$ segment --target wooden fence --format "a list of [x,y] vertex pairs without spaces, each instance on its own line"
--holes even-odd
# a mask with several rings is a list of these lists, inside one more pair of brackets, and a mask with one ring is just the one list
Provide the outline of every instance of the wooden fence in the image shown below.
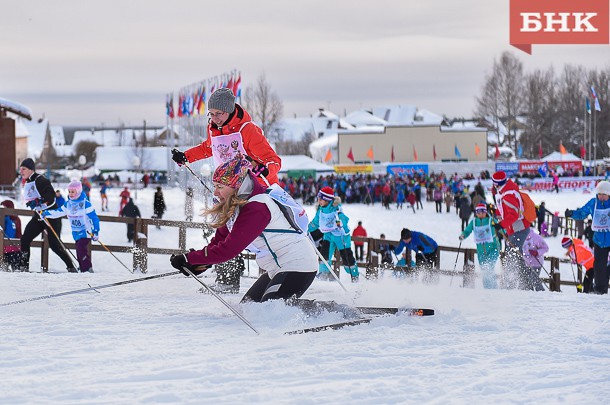
[[[133,257],[133,270],[145,273],[148,267],[148,254],[161,254],[168,255],[183,252],[187,249],[187,229],[199,229],[211,236],[213,230],[206,224],[195,222],[122,217],[99,215],[100,222],[130,224],[134,224],[134,243],[129,245],[113,245],[103,244],[112,252],[132,253]],[[476,258],[476,249],[439,246],[434,266],[434,273],[462,277],[464,287],[473,287],[476,279],[474,263]],[[380,271],[394,266],[384,266],[380,261],[380,256],[372,253],[378,251],[381,244],[398,246],[399,241],[385,240],[371,238],[353,237],[353,241],[364,242],[367,254],[364,261],[358,262],[358,267],[365,269],[366,278],[377,278]],[[177,248],[167,247],[150,247],[148,235],[150,226],[178,228],[178,244]],[[544,257],[546,273],[548,268],[548,274],[541,279],[548,283],[550,291],[560,291],[560,285],[576,285],[575,281],[561,280],[559,270],[560,263],[568,263],[568,259],[561,259],[553,257]],[[44,272],[48,269],[49,257],[49,245],[47,236],[45,231],[42,241],[33,241],[31,247],[42,249],[40,266]],[[31,210],[0,208],[0,219],[7,215],[17,215],[30,218],[34,214]],[[441,269],[441,257],[444,253],[456,258],[454,269]],[[576,231],[573,220],[565,221],[564,217],[562,233],[576,236]],[[0,252],[6,244],[19,245],[19,239],[7,239],[4,234],[0,241]],[[334,270],[338,275],[341,262],[337,252],[332,263]],[[104,247],[95,243],[91,243],[91,251],[105,251]],[[75,249],[75,243],[62,240],[68,249]],[[245,260],[252,260],[255,256],[251,254],[244,254]],[[582,268],[578,266],[578,280],[582,279]],[[461,268],[457,268],[457,261],[462,254]],[[0,265],[3,265],[3,255],[0,255]],[[27,224],[22,220],[22,230]],[[201,238],[195,244],[201,245]]]

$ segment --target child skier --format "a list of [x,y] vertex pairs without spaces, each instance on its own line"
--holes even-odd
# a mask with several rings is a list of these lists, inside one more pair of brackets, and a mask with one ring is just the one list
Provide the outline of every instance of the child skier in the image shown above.
[[[6,215],[2,224],[2,229],[5,234],[1,237],[12,238],[21,238],[22,234],[20,218],[16,215]],[[20,256],[20,246],[5,244],[3,250],[4,260],[4,264],[6,271],[10,267],[13,272],[18,268]],[[4,207],[9,208],[14,208],[14,203],[10,200],[5,200],[0,204]]]
[[577,290],[585,293],[589,293],[593,292],[594,266],[594,255],[590,248],[586,246],[584,242],[580,239],[574,238],[573,239],[566,236],[562,239],[561,243],[563,248],[567,249],[566,255],[571,259],[573,263],[580,264],[586,270],[582,286],[578,280]]
[[[358,282],[359,278],[359,272],[353,252],[351,248],[351,238],[348,224],[349,218],[344,214],[342,210],[340,197],[334,195],[333,189],[327,186],[321,189],[318,195],[318,207],[314,219],[310,222],[308,231],[312,236],[314,240],[321,240],[318,249],[324,258],[329,261],[336,247],[338,249],[346,272],[351,275],[352,282]],[[319,278],[324,279],[331,280],[331,276],[329,270],[324,263],[320,263],[319,268]]]
[[489,289],[497,289],[497,283],[494,268],[499,257],[500,245],[497,235],[493,228],[494,222],[488,213],[486,204],[480,203],[475,208],[475,217],[467,225],[459,237],[460,241],[466,239],[473,231],[477,250],[477,257],[483,276],[483,287]]
[[83,192],[82,185],[79,181],[74,180],[68,184],[68,201],[62,206],[55,210],[51,210],[43,211],[41,215],[45,218],[59,218],[63,216],[67,216],[71,225],[73,237],[76,243],[76,250],[80,271],[93,273],[92,263],[89,254],[89,246],[91,238],[97,242],[100,226],[99,219],[91,203]]
[[525,290],[544,291],[544,288],[540,279],[540,272],[542,267],[543,267],[544,255],[548,252],[549,248],[547,244],[541,236],[535,232],[534,228],[530,226],[530,231],[522,247],[523,257],[526,264],[529,268],[523,270],[526,274],[521,275],[520,279],[522,283],[521,288]]

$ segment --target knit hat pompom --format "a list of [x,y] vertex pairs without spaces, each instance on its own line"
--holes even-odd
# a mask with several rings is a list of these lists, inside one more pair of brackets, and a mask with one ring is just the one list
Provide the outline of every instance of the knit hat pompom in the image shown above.
[[241,154],[238,154],[232,159],[217,167],[213,175],[213,182],[227,186],[237,190],[239,189],[248,173],[251,166],[247,160],[243,159]]

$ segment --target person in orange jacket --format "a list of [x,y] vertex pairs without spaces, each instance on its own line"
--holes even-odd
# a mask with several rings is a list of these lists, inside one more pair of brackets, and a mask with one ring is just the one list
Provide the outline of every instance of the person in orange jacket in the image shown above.
[[582,288],[582,292],[587,293],[591,293],[593,290],[594,268],[594,255],[590,248],[580,239],[576,238],[570,238],[566,236],[561,240],[562,247],[567,249],[566,255],[571,259],[573,263],[579,264],[585,268],[586,270],[582,286],[580,284],[580,279],[579,282],[578,289]]
[[241,154],[249,160],[252,166],[251,172],[259,177],[259,182],[263,185],[267,185],[261,176],[265,177],[270,184],[278,182],[278,175],[281,165],[281,160],[269,144],[261,128],[254,123],[250,115],[245,109],[235,102],[235,96],[229,88],[220,88],[211,94],[208,104],[209,113],[208,136],[204,142],[183,152],[176,149],[172,149],[172,158],[178,165],[195,162],[213,156],[216,168],[234,158],[237,154]]

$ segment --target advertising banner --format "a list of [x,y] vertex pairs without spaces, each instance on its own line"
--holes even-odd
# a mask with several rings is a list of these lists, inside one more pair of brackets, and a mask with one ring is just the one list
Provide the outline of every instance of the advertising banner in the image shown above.
[[402,175],[411,175],[417,173],[424,174],[428,174],[428,164],[392,164],[387,166],[387,173],[393,175],[397,176]]

